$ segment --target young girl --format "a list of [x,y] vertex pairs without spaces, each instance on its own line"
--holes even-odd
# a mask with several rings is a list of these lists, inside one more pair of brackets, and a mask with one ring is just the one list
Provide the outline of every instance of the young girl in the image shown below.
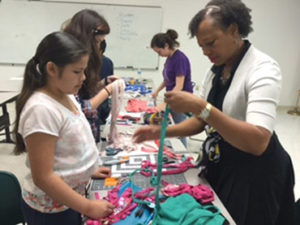
[[116,76],[110,76],[104,79],[99,79],[99,76],[101,68],[103,54],[101,48],[101,43],[105,40],[105,36],[111,31],[108,23],[103,16],[99,15],[95,10],[85,9],[76,13],[64,29],[64,31],[74,36],[84,45],[90,50],[88,65],[86,69],[86,79],[79,91],[77,98],[81,105],[83,111],[90,124],[96,142],[100,142],[100,117],[99,119],[97,108],[107,99],[111,92],[111,86],[107,84],[119,78]]
[[[179,43],[175,40],[179,37],[175,30],[170,29],[165,33],[159,33],[155,35],[152,39],[151,43],[151,47],[159,56],[167,58],[164,66],[163,73],[163,81],[161,84],[153,94],[153,97],[156,98],[158,94],[162,89],[166,88],[166,91],[176,90],[179,91],[186,91],[192,93],[193,89],[191,79],[191,71],[189,59],[187,57],[183,52],[178,49]],[[175,123],[179,123],[186,119],[185,113],[176,113],[171,110],[172,117]],[[166,104],[162,104],[156,107],[160,111],[164,109],[165,105]],[[186,139],[182,137],[182,142],[186,147]]]
[[81,214],[95,219],[107,216],[113,211],[113,205],[105,201],[94,201],[86,199],[83,195],[85,187],[89,179],[93,175],[100,178],[110,176],[110,170],[106,168],[97,168],[98,152],[89,125],[74,96],[81,87],[85,78],[85,71],[89,58],[87,49],[77,40],[69,34],[56,32],[48,35],[41,41],[33,58],[27,63],[24,75],[23,87],[16,104],[16,123],[14,131],[16,136],[16,154],[27,152],[26,164],[31,172],[26,175],[23,187],[23,193],[22,206],[25,219],[28,225],[68,224],[77,225],[81,224]]

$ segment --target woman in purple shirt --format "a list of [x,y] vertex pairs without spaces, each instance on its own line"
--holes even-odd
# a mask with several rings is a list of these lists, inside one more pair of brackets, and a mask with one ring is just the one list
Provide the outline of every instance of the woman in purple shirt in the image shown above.
[[[191,69],[189,60],[183,52],[178,49],[180,43],[175,40],[179,37],[175,30],[170,29],[165,33],[159,33],[155,35],[152,39],[151,43],[151,47],[159,56],[163,57],[167,57],[164,67],[163,72],[163,81],[160,85],[155,91],[152,96],[156,98],[158,94],[162,89],[166,88],[166,91],[176,90],[181,91],[193,92],[193,89],[191,79]],[[175,123],[179,123],[186,119],[186,115],[182,113],[176,113],[171,111],[172,116]],[[162,104],[156,107],[159,112],[165,108],[165,103]],[[182,137],[182,142],[186,147],[186,139]]]

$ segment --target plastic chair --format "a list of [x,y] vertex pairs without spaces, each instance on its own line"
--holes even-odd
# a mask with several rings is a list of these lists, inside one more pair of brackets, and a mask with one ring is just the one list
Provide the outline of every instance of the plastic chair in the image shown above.
[[295,225],[299,225],[300,223],[300,199],[298,199],[295,204]]
[[21,209],[21,188],[18,180],[16,176],[13,174],[9,172],[4,171],[0,171],[0,224],[10,225],[14,225],[20,223],[25,224],[25,222]]

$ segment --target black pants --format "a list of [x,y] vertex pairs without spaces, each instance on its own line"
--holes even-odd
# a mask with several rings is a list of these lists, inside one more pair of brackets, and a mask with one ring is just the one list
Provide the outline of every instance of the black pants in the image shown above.
[[82,219],[80,213],[77,212],[71,209],[66,210],[62,212],[56,213],[43,213],[32,208],[22,199],[21,201],[22,211],[27,225],[81,225],[82,223]]

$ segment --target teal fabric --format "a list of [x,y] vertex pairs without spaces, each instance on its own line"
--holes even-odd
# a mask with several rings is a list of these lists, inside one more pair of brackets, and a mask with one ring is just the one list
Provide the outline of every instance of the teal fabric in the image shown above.
[[[183,194],[176,197],[171,197],[164,203],[160,205],[159,216],[158,215],[157,225],[221,225],[225,222],[225,218],[221,215],[218,209],[214,206],[203,206],[199,203],[191,196],[188,194]],[[208,208],[215,208],[217,211],[214,213],[208,210]]]
[[166,135],[166,131],[168,123],[167,124],[169,113],[170,113],[170,109],[168,105],[166,105],[164,116],[162,124],[161,132],[160,137],[160,143],[159,150],[157,158],[157,176],[156,180],[155,199],[155,213],[153,221],[153,225],[157,225],[158,213],[157,213],[160,209],[160,201],[159,197],[160,191],[160,187],[162,171],[162,165],[164,141]]
[[[126,218],[115,223],[112,224],[117,225],[129,225],[146,224],[152,219],[153,215],[153,209],[147,207],[146,203],[144,206],[143,204],[143,212],[140,216],[136,216],[136,212],[139,210],[142,205],[137,206]],[[137,191],[143,190],[139,187],[130,182],[125,182],[120,188],[118,194],[118,198],[120,198],[125,191],[129,188],[133,189],[132,190],[132,193],[139,192]]]

